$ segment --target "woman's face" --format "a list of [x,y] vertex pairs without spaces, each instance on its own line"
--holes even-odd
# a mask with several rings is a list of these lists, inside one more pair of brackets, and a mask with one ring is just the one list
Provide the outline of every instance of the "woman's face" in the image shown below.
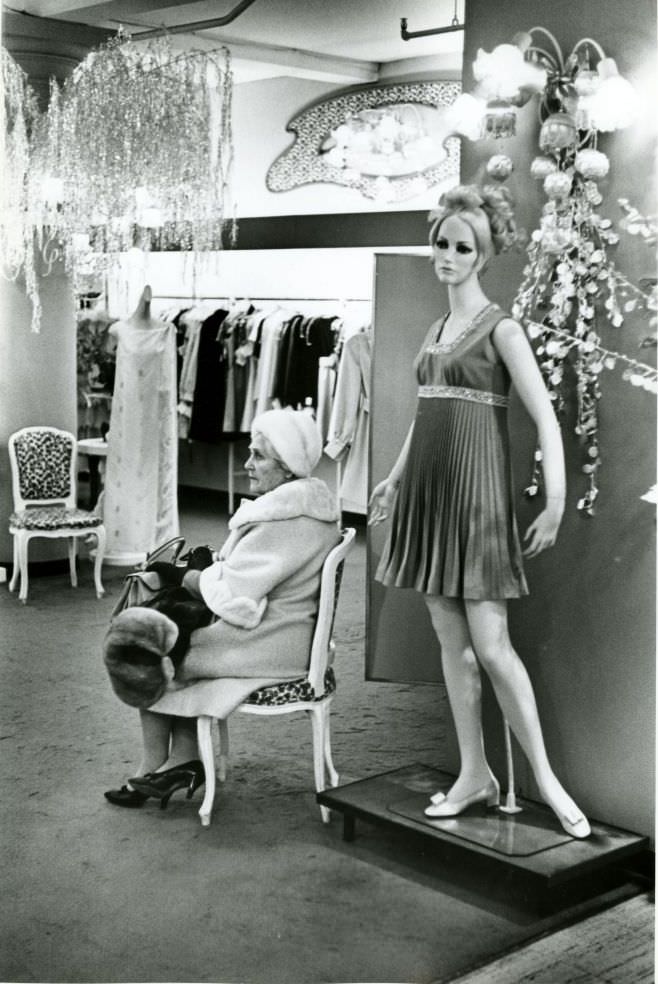
[[248,475],[250,483],[250,492],[260,495],[270,491],[289,480],[290,474],[276,457],[269,441],[262,434],[254,433],[249,446],[250,455],[245,464],[245,469]]
[[440,281],[449,285],[460,285],[478,270],[478,252],[474,234],[470,226],[456,215],[450,215],[441,223],[432,248],[435,273]]

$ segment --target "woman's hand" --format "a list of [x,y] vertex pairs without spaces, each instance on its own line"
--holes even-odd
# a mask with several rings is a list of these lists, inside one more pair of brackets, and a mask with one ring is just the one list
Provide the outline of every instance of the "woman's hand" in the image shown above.
[[394,501],[397,490],[397,483],[387,478],[378,483],[375,487],[371,495],[369,503],[369,512],[368,525],[375,525],[387,519]]
[[524,556],[530,558],[535,557],[544,550],[553,546],[556,541],[564,507],[562,503],[549,503],[530,525],[525,534],[524,540],[527,544],[523,552]]

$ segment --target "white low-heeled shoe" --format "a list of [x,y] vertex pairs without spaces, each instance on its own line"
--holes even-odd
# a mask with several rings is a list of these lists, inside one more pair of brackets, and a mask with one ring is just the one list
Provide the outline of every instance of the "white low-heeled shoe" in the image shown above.
[[460,814],[469,807],[480,802],[485,802],[488,807],[498,806],[500,801],[500,789],[498,783],[491,782],[468,796],[456,801],[450,801],[448,796],[436,804],[432,804],[423,811],[425,815],[432,818],[452,817]]
[[567,834],[577,839],[585,839],[591,835],[591,827],[586,817],[582,814],[578,814],[576,820],[554,811],[562,827]]

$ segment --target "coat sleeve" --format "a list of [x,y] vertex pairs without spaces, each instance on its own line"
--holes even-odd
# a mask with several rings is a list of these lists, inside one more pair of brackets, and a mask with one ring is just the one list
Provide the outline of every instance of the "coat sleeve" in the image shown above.
[[259,625],[265,612],[270,592],[298,570],[317,552],[317,544],[312,537],[295,536],[294,521],[261,522],[249,528],[237,542],[226,559],[215,563],[201,572],[199,583],[200,593],[206,605],[223,620],[235,626],[250,629]]
[[362,391],[361,371],[352,340],[348,339],[344,345],[339,365],[333,407],[328,430],[328,441],[324,448],[325,454],[333,459],[338,460],[345,456],[353,440],[357,424],[359,403]]

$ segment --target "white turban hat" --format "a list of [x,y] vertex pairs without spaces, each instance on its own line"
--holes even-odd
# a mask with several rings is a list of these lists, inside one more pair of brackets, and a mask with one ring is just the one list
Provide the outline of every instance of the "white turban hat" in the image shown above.
[[322,452],[322,443],[318,427],[312,415],[307,411],[297,411],[290,409],[277,409],[264,412],[254,418],[251,428],[252,435],[258,433],[267,439],[279,460],[297,477],[309,477],[320,459]]

